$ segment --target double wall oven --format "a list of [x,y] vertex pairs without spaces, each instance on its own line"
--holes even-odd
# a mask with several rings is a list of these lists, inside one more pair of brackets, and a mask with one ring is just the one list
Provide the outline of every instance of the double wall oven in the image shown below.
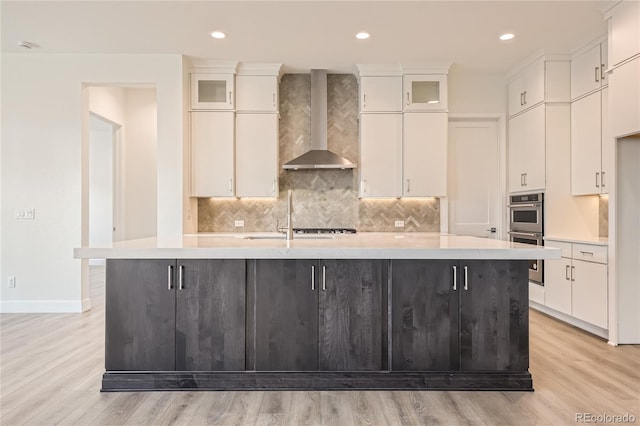
[[[520,195],[514,195],[510,196],[509,210],[510,218],[510,228],[509,233],[511,241],[521,243],[535,245],[544,245],[543,236],[543,193]],[[530,261],[529,274],[529,280],[543,286],[543,260],[538,259]]]

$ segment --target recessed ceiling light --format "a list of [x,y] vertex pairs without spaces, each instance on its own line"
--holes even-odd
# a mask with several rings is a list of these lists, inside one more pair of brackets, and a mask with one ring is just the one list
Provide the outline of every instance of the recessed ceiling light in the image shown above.
[[514,38],[514,34],[510,33],[504,33],[506,34],[502,34],[499,38],[501,39],[499,40],[505,41],[510,40]]
[[211,34],[212,37],[218,39],[222,39],[226,37],[226,35],[224,32],[220,31],[213,31]]
[[368,39],[370,36],[370,34],[366,32],[360,32],[356,34],[356,38],[360,39],[361,40]]

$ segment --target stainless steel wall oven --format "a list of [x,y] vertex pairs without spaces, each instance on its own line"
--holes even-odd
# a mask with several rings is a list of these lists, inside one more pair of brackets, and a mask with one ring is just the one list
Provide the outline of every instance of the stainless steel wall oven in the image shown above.
[[[543,193],[520,195],[514,195],[510,196],[509,210],[510,220],[510,228],[509,233],[511,241],[520,243],[544,246],[543,233]],[[544,285],[543,274],[543,261],[539,259],[530,261],[529,274],[529,280],[540,285]]]

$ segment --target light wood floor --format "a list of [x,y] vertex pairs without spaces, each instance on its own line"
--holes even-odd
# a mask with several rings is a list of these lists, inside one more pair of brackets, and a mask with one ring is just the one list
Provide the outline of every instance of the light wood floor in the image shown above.
[[0,314],[0,422],[1,426],[18,425],[167,424],[202,425],[207,424],[249,425],[285,424],[336,425],[345,426],[358,424],[379,425],[471,424],[476,425],[576,425],[576,413],[619,415],[629,414],[635,416],[635,423],[640,424],[640,346],[611,347],[601,340],[536,312],[531,312],[531,371],[536,392],[416,392],[412,391],[232,392],[188,392],[99,393],[104,365],[104,267],[91,267],[93,310],[82,314]]

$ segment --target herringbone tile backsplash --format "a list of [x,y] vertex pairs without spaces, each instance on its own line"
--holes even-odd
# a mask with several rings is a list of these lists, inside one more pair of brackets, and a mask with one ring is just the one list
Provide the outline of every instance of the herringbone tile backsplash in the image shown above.
[[[368,200],[358,200],[357,170],[315,170],[281,171],[279,177],[280,195],[278,199],[259,200],[253,199],[209,199],[203,198],[198,200],[198,232],[274,231],[278,220],[282,224],[286,222],[286,192],[292,188],[294,205],[293,222],[295,227],[352,227],[360,231],[397,231],[393,224],[397,220],[405,220],[404,231],[440,231],[439,199],[413,200],[402,199]],[[305,152],[310,148],[310,76],[306,74],[285,74],[280,85],[280,166]],[[357,164],[359,159],[358,140],[358,87],[355,75],[328,74],[328,148]],[[244,220],[244,228],[234,229],[234,220]]]

